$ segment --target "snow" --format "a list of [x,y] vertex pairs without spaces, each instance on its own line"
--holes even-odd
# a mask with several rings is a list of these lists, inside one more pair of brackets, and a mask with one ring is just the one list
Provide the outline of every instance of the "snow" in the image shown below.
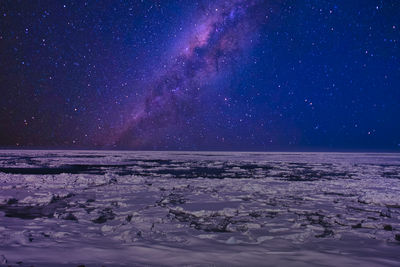
[[325,265],[329,266],[363,264],[395,266],[399,264],[398,255],[399,241],[395,239],[400,232],[400,156],[396,154],[306,153],[182,152],[61,151],[0,151],[0,264],[20,266],[46,266],[80,264],[87,266],[196,265],[274,265],[296,266]]

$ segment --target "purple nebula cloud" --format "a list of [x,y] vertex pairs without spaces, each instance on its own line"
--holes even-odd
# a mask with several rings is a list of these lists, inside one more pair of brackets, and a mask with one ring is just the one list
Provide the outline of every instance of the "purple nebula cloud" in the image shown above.
[[203,9],[185,34],[177,42],[170,56],[170,61],[166,68],[159,68],[158,74],[149,80],[145,89],[145,95],[139,104],[135,106],[122,127],[115,131],[107,142],[107,146],[141,148],[163,136],[167,127],[177,127],[193,114],[195,114],[197,106],[201,105],[201,96],[212,88],[211,84],[222,77],[226,77],[232,67],[251,46],[254,38],[261,26],[268,22],[270,13],[276,8],[277,1],[255,0],[250,1],[242,0],[220,1]]

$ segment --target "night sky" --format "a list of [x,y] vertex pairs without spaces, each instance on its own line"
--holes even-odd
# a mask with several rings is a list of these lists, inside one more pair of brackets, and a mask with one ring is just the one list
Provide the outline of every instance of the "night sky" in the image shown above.
[[313,151],[400,151],[400,1],[396,0],[203,0],[68,1],[56,0],[2,0],[0,6],[0,148],[132,149],[184,150]]

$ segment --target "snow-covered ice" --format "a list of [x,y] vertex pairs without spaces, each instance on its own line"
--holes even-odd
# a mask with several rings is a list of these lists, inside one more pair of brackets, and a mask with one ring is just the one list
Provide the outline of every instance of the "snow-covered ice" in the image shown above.
[[399,266],[400,259],[400,154],[306,153],[172,152],[72,151],[0,151],[0,266],[79,266],[109,266],[188,265],[192,266],[227,265],[297,266],[324,265],[330,266],[364,264],[371,266]]

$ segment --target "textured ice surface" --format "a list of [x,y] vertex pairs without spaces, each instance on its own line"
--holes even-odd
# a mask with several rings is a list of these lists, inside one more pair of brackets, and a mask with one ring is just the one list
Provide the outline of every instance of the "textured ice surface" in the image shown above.
[[83,264],[87,266],[206,265],[280,265],[291,266],[328,265],[333,266],[362,264],[396,266],[400,265],[400,156],[396,154],[281,153],[139,152],[44,151],[0,151],[0,265],[25,266],[71,266]]

